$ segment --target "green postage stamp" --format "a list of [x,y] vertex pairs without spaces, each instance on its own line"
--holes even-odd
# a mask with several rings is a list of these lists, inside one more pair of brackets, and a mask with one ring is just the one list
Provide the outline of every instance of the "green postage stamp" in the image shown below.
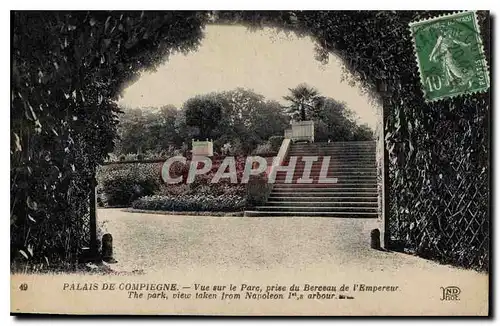
[[484,53],[477,20],[475,12],[468,11],[410,23],[410,27],[413,39],[424,95],[426,101],[433,101],[449,97],[486,91],[489,87],[489,81],[488,68]]

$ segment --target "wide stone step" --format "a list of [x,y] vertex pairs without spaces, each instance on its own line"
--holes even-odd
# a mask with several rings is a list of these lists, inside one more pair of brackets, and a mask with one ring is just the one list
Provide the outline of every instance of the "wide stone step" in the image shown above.
[[311,152],[299,153],[288,152],[287,157],[297,157],[297,162],[301,161],[304,156],[308,158],[312,156],[316,156],[317,158],[315,162],[322,162],[324,157],[330,157],[330,160],[341,159],[349,159],[364,158],[374,160],[378,159],[375,153],[367,154],[359,154],[351,153],[347,154],[325,153],[315,153]]
[[326,152],[324,151],[333,152],[347,153],[358,152],[376,152],[376,146],[363,146],[341,147],[338,146],[336,147],[330,146],[316,147],[293,146],[289,148],[289,152]]
[[[335,167],[369,167],[376,166],[376,160],[372,159],[368,160],[352,160],[354,161],[346,160],[333,160],[333,159],[328,162],[324,162],[321,160],[306,164],[306,162],[298,159],[295,163],[295,167],[302,167],[309,166],[313,168],[321,168],[322,166]],[[291,162],[287,159],[282,162],[281,166],[289,166]]]
[[356,197],[352,196],[352,197],[347,196],[341,197],[343,196],[308,196],[278,196],[274,195],[268,197],[268,203],[275,202],[295,202],[299,203],[304,202],[310,203],[308,202],[347,202],[356,203],[360,202],[369,203],[378,203],[377,196],[362,196]]
[[318,201],[314,198],[308,198],[315,201],[275,201],[269,200],[265,206],[282,207],[314,207],[312,208],[321,207],[369,207],[374,208],[372,207],[378,208],[378,201],[372,201],[368,202],[364,201]]
[[302,189],[307,188],[305,189],[310,189],[331,188],[333,189],[338,188],[372,188],[376,189],[378,184],[374,181],[369,182],[364,180],[350,180],[346,181],[338,180],[338,183],[319,183],[305,184],[293,183],[275,182],[273,189],[289,188]]
[[[329,173],[332,172],[342,173],[346,172],[347,173],[351,173],[368,172],[375,173],[377,172],[377,168],[373,165],[374,166],[369,166],[353,168],[337,167],[326,167],[326,169]],[[319,167],[313,167],[310,169],[305,170],[305,167],[296,167],[292,170],[296,173],[300,172],[301,173],[306,170],[312,172],[319,173],[323,170]],[[286,171],[282,170],[276,170],[277,175],[286,173]]]
[[[326,171],[329,173],[343,173],[345,172],[349,174],[361,172],[367,172],[376,173],[378,169],[374,166],[365,166],[365,167],[354,169],[350,169],[335,167],[325,167]],[[319,167],[314,167],[310,169],[306,169],[303,167],[295,167],[293,170],[295,174],[299,173],[303,173],[305,171],[309,171],[312,173],[319,173],[323,170]],[[274,172],[278,175],[282,174],[286,174],[286,170],[279,169]],[[291,167],[290,170],[292,170]]]
[[[290,188],[295,188],[299,189],[308,188],[355,188],[369,187],[376,188],[377,186],[376,180],[370,182],[363,180],[339,180],[335,184],[334,182],[322,183],[319,182],[318,179],[313,179],[312,183],[299,183],[293,180],[291,183],[287,183],[286,180],[275,180],[274,185],[275,188],[284,188],[281,186],[292,186]],[[292,187],[296,185],[298,187]]]
[[367,212],[345,212],[340,211],[334,212],[324,212],[320,211],[312,212],[286,211],[245,211],[244,214],[245,217],[319,217],[342,218],[377,218],[379,213]]
[[[355,169],[351,169],[349,170],[343,169],[327,168],[326,170],[329,174],[333,172],[343,175],[377,175],[377,169],[373,167],[374,168]],[[299,169],[294,169],[295,174],[301,173],[301,175],[304,171],[308,171],[312,173],[316,173],[319,175],[322,170],[322,169],[318,168],[312,169],[307,169],[301,168]],[[285,175],[287,171],[277,171],[276,174],[279,175]]]
[[[331,162],[328,164],[325,163],[324,166],[330,170],[335,169],[344,169],[348,168],[353,169],[377,169],[376,161],[358,161],[356,162]],[[323,163],[315,163],[307,167],[309,169],[316,170],[320,171],[323,167]],[[287,162],[283,162],[276,171],[286,171],[286,167],[291,169],[292,166]],[[304,162],[297,162],[294,167],[295,170],[302,170],[306,168],[306,165]]]
[[[335,171],[344,173],[355,173],[372,172],[376,172],[377,170],[376,166],[373,164],[374,165],[357,166],[353,166],[349,165],[345,166],[329,166],[327,167],[327,171]],[[314,166],[309,170],[312,172],[319,172],[321,171],[321,167],[319,166]],[[306,167],[302,166],[296,166],[294,170],[295,171],[304,171]],[[284,173],[284,171],[279,171],[278,169],[277,173]]]
[[310,144],[304,143],[294,143],[289,146],[292,148],[345,148],[376,148],[376,143],[374,142],[372,143],[355,143],[345,144],[337,143],[314,143]]
[[[307,165],[307,167],[316,168],[320,168],[324,166],[331,167],[359,168],[376,167],[376,160],[356,160],[352,161],[346,160],[331,160],[328,162],[323,163],[322,160],[311,163],[313,164],[306,164],[306,162],[301,160],[297,160],[295,164],[295,168],[303,168]],[[281,166],[286,167],[290,166],[290,161],[286,160],[282,162]]]
[[263,211],[284,211],[307,212],[314,212],[318,211],[327,212],[334,212],[338,211],[349,212],[377,212],[377,206],[373,207],[355,207],[341,206],[343,207],[335,206],[321,206],[323,207],[315,206],[316,207],[310,206],[257,206],[254,210]]
[[330,184],[325,184],[324,187],[319,187],[319,185],[313,185],[317,187],[310,187],[305,186],[297,187],[293,187],[289,184],[285,184],[279,183],[281,184],[275,184],[273,188],[271,193],[276,192],[377,192],[377,185],[372,185],[364,186],[359,184],[355,184],[354,186],[343,185],[339,187],[334,187]]
[[[375,172],[348,173],[335,171],[327,171],[327,177],[348,178],[352,178],[356,179],[363,178],[376,178],[377,176]],[[320,175],[320,171],[310,171],[309,176],[314,179],[318,179]],[[293,174],[294,178],[299,178],[303,176],[304,175],[304,171],[297,171]],[[281,178],[283,179],[287,177],[286,173],[277,173],[276,178],[277,179]]]
[[[350,164],[354,162],[373,162],[375,165],[376,159],[375,157],[361,156],[330,156],[330,160],[327,164],[331,165],[348,162]],[[304,165],[307,163],[301,158],[304,156],[297,156],[296,163],[294,164],[298,165],[300,164]],[[317,165],[321,166],[323,163],[323,157],[319,157],[317,161],[313,161],[312,166]],[[282,165],[288,165],[290,162],[290,157],[294,155],[290,155],[283,161]]]
[[296,203],[305,202],[316,202],[314,203],[323,202],[346,202],[350,203],[359,202],[363,202],[378,203],[378,198],[376,194],[372,196],[368,196],[364,193],[358,193],[359,197],[353,196],[328,196],[331,194],[327,193],[327,195],[323,196],[317,196],[317,194],[312,194],[308,196],[301,196],[298,193],[297,196],[289,195],[284,196],[278,195],[271,195],[268,199],[268,203],[283,202],[298,202]]
[[340,157],[346,157],[357,156],[376,157],[376,151],[346,151],[341,152],[335,151],[303,150],[305,151],[299,150],[290,150],[288,153],[289,156],[296,156],[300,157],[307,156],[319,156],[321,159],[323,156]]
[[[340,180],[356,180],[360,179],[369,180],[376,180],[377,178],[376,173],[368,174],[347,174],[349,175],[337,173],[333,172],[328,172],[326,176],[330,178],[336,178]],[[303,172],[299,172],[292,175],[292,180],[295,181],[303,177]],[[311,172],[308,177],[314,180],[318,180],[320,176],[320,172],[314,173]],[[285,180],[287,177],[287,173],[278,173],[275,180]]]
[[349,155],[356,154],[371,154],[375,155],[377,151],[375,148],[343,148],[339,149],[331,148],[295,148],[293,147],[289,149],[288,153],[305,153],[305,155],[309,155],[313,153],[326,153],[341,154],[341,155],[345,154]]
[[[350,157],[345,158],[341,157],[334,157],[330,156],[330,160],[326,159],[325,163],[323,157],[318,157],[317,160],[306,164],[313,166],[318,166],[320,167],[327,164],[330,166],[333,165],[339,165],[343,164],[348,166],[355,165],[356,162],[360,162],[363,165],[369,163],[375,164],[377,159],[368,157],[358,158],[354,159]],[[298,166],[305,166],[307,161],[303,160],[303,156],[296,156],[296,160],[295,165]],[[282,162],[282,165],[289,165],[291,156],[287,156]]]
[[375,148],[346,148],[342,149],[324,148],[293,148],[289,148],[288,153],[304,153],[304,155],[310,155],[316,153],[329,153],[343,155],[376,155],[377,151]]
[[365,197],[378,196],[377,187],[369,187],[365,188],[359,187],[347,187],[343,188],[294,188],[274,188],[271,192],[268,197],[350,197]]

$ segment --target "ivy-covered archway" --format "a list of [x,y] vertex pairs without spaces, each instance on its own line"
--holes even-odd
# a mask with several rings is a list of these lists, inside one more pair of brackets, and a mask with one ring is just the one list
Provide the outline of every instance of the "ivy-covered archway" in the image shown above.
[[[431,103],[424,102],[408,24],[413,21],[436,16],[439,12],[310,11],[236,12],[16,12],[12,13],[11,190],[11,250],[13,258],[25,256],[35,263],[74,262],[87,240],[82,217],[89,213],[88,200],[95,169],[112,149],[116,128],[118,108],[114,102],[126,84],[135,81],[143,69],[154,69],[176,51],[194,51],[202,38],[204,25],[211,22],[241,24],[254,28],[270,26],[312,37],[318,44],[317,58],[323,61],[331,52],[342,58],[347,68],[367,91],[377,94],[377,86],[381,80],[389,87],[390,94],[385,101],[390,113],[386,120],[385,138],[389,156],[392,234],[398,239],[404,240],[406,247],[421,254],[452,263],[486,269],[488,265],[489,224],[488,207],[489,144],[488,135],[489,113],[489,93],[462,96]],[[478,16],[487,59],[490,53],[489,15],[479,11]]]

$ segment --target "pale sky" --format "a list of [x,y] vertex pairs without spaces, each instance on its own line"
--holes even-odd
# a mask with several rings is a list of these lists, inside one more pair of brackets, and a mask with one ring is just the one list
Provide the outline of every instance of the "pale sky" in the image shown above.
[[206,93],[231,90],[239,87],[251,89],[269,99],[276,100],[285,105],[283,96],[288,94],[288,88],[292,88],[303,82],[319,90],[320,94],[347,103],[348,107],[358,115],[360,123],[366,123],[374,129],[376,124],[376,108],[371,104],[368,96],[361,94],[359,88],[349,86],[347,82],[341,82],[341,60],[330,54],[329,63],[325,65],[315,59],[314,42],[308,37],[298,38],[293,34],[287,35],[268,28],[251,32],[244,26],[208,25],[205,30],[205,35],[198,50],[187,55],[175,54],[154,73],[143,73],[140,79],[125,90],[119,103],[127,107],[159,107],[170,103],[179,108],[185,101],[194,96]]

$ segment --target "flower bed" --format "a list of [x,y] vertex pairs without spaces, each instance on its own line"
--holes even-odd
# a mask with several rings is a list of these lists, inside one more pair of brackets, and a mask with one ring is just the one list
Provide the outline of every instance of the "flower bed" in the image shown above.
[[242,211],[246,205],[246,201],[244,197],[236,195],[222,195],[216,196],[209,194],[197,194],[195,195],[190,195],[168,196],[156,195],[143,197],[136,200],[132,203],[132,208],[136,209],[145,210],[176,211],[200,211],[229,212]]

